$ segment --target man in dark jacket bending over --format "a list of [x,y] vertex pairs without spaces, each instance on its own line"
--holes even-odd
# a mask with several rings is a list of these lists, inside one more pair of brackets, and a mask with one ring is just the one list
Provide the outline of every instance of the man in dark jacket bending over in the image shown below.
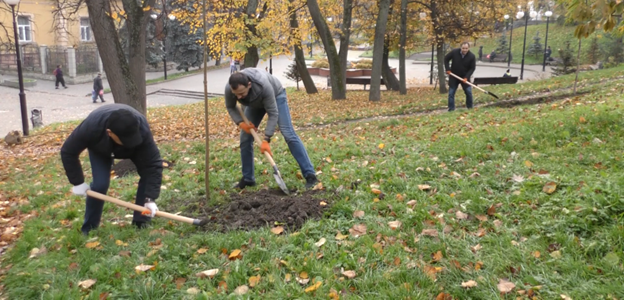
[[[254,138],[250,133],[251,128],[256,129],[266,114],[268,114],[268,120],[265,129],[264,140],[260,149],[263,154],[266,150],[272,155],[269,143],[275,131],[276,126],[278,126],[293,156],[298,163],[303,176],[306,180],[306,188],[311,188],[318,182],[313,165],[301,140],[297,135],[293,127],[285,90],[279,80],[268,72],[254,68],[246,68],[241,71],[231,75],[225,89],[225,104],[231,119],[241,128],[240,143],[243,177],[235,187],[242,189],[247,186],[255,186],[253,147]],[[238,101],[246,107],[244,111],[247,118],[253,125],[249,125],[244,122],[236,107]]]
[[[99,193],[106,194],[110,183],[110,173],[114,158],[123,159],[129,158],[136,166],[140,178],[135,203],[150,209],[151,213],[148,217],[135,210],[133,218],[133,224],[140,228],[145,227],[154,215],[158,209],[154,201],[159,197],[162,178],[162,160],[145,117],[135,109],[125,104],[111,104],[96,109],[74,130],[64,143],[61,149],[61,157],[68,179],[73,186],[72,191],[75,195],[86,196],[85,218],[82,228],[83,234],[87,235],[89,231],[99,227],[104,201],[87,196],[86,192],[90,189]],[[85,182],[79,156],[87,148],[93,174],[93,180],[90,186]]]
[[[468,42],[462,42],[461,48],[452,50],[451,52],[446,55],[444,60],[445,66],[446,74],[452,73],[464,79],[461,81],[452,76],[449,76],[448,111],[455,111],[455,94],[460,83],[466,95],[466,105],[470,110],[473,106],[473,99],[471,86],[467,84],[474,72],[476,67],[476,60],[474,54],[470,52],[470,47]],[[452,64],[449,68],[449,62],[452,61]]]

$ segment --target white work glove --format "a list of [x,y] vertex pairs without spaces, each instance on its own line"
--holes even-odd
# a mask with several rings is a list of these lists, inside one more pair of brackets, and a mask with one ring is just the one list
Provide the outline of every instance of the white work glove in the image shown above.
[[150,216],[151,217],[153,218],[158,210],[158,208],[155,202],[146,202],[143,206],[151,211]]
[[72,193],[75,195],[82,196],[86,196],[86,193],[90,188],[89,184],[83,183],[82,184],[74,186],[72,189]]

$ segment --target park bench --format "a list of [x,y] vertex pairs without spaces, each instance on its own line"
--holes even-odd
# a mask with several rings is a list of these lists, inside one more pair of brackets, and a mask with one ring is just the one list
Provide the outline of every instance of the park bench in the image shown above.
[[498,54],[494,57],[496,58],[490,58],[489,61],[490,63],[495,62],[506,62],[507,60],[507,54]]
[[476,85],[487,85],[506,84],[513,84],[517,83],[518,79],[518,77],[481,77],[479,78],[474,78],[474,80],[473,84]]
[[[371,81],[371,77],[367,76],[358,76],[356,77],[347,77],[346,80],[346,84],[360,84],[364,85],[364,90],[366,90],[366,85],[370,85]],[[331,82],[330,77],[327,77],[327,86],[331,88]],[[384,79],[382,77],[380,83],[380,84],[384,85],[385,83]]]

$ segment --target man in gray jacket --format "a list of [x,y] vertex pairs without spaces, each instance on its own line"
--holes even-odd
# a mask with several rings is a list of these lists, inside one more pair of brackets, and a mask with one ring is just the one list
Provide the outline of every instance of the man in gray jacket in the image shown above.
[[[243,177],[235,187],[240,189],[255,185],[253,147],[253,137],[249,130],[257,128],[266,114],[268,114],[268,119],[264,133],[264,140],[260,149],[262,153],[268,152],[272,155],[269,143],[277,125],[282,133],[291,153],[298,163],[306,182],[306,189],[314,187],[318,181],[312,164],[303,143],[294,130],[288,106],[286,92],[277,78],[265,71],[254,68],[246,68],[241,71],[231,75],[225,89],[225,104],[231,118],[241,129],[240,142]],[[236,107],[238,101],[245,106],[244,113],[252,125],[246,124]]]

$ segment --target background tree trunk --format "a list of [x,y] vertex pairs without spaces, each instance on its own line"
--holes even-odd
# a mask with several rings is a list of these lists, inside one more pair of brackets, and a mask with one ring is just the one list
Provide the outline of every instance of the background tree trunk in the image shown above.
[[371,81],[369,95],[369,101],[379,101],[381,98],[380,85],[382,70],[383,55],[385,39],[384,40],[389,9],[389,0],[379,0],[379,12],[376,24],[373,49],[373,59]]
[[[114,101],[132,106],[142,113],[146,114],[145,81],[135,81],[124,53],[113,19],[108,16],[111,14],[110,2],[106,0],[90,0],[86,1],[90,23],[107,78],[112,92]],[[133,61],[134,64],[141,64],[145,69],[145,58],[140,61]],[[132,18],[136,16],[128,14],[128,18]],[[141,51],[144,55],[144,46]],[[136,71],[137,66],[133,67]],[[143,42],[145,36],[143,33]],[[131,40],[133,44],[136,41]],[[143,80],[145,75],[143,72]]]
[[346,75],[348,56],[352,19],[353,4],[353,0],[344,0],[343,7],[343,14],[342,33],[340,36],[340,48],[339,50],[340,66],[342,73],[342,77],[341,86],[345,86],[344,87],[346,91]]
[[[295,56],[295,60],[299,74],[306,90],[307,94],[312,94],[319,93],[314,83],[308,70],[305,62],[305,58],[301,44],[301,37],[297,35],[296,40],[297,38],[294,48]],[[299,32],[299,27],[296,12],[293,8],[293,4],[294,0],[290,0],[291,6],[290,22],[290,26],[295,32]],[[299,85],[297,80],[297,88],[299,91]]]
[[401,10],[400,32],[399,55],[399,76],[400,80],[399,85],[400,94],[405,96],[406,92],[406,75],[405,64],[406,56],[405,49],[406,45],[407,23],[407,0],[401,0]]
[[[249,0],[247,5],[246,12],[248,18],[255,21],[250,23],[246,23],[247,28],[251,33],[252,35],[256,35],[257,33],[255,22],[256,16],[256,11],[258,7],[258,0]],[[252,45],[247,48],[247,52],[245,56],[243,65],[240,66],[241,70],[247,67],[256,67],[259,61],[258,48],[254,45]]]
[[341,99],[346,99],[346,85],[344,85],[345,79],[343,79],[345,71],[341,69],[340,59],[331,33],[326,23],[325,19],[320,10],[317,0],[308,0],[307,2],[309,11],[324,46],[330,66],[330,80],[332,87],[332,99],[336,100]]
[[445,57],[444,48],[444,40],[440,39],[436,39],[437,43],[436,44],[436,50],[437,54],[436,55],[437,61],[439,89],[439,92],[442,94],[448,93],[448,91],[446,81],[446,75],[444,65],[444,55]]
[[[150,14],[144,10],[144,6],[140,5],[141,2],[133,0],[122,0],[123,7],[127,13],[127,17],[126,22],[128,31],[129,51],[129,59],[128,63],[131,76],[135,85],[135,97],[138,106],[137,110],[146,115],[146,96],[145,73],[146,57],[145,53],[146,45],[146,30],[147,24]],[[148,0],[143,4],[146,7],[153,7],[156,0]]]
[[399,91],[400,87],[400,83],[395,74],[391,70],[389,64],[389,40],[387,34],[384,45],[382,65],[382,74],[385,81],[385,85],[388,90]]

